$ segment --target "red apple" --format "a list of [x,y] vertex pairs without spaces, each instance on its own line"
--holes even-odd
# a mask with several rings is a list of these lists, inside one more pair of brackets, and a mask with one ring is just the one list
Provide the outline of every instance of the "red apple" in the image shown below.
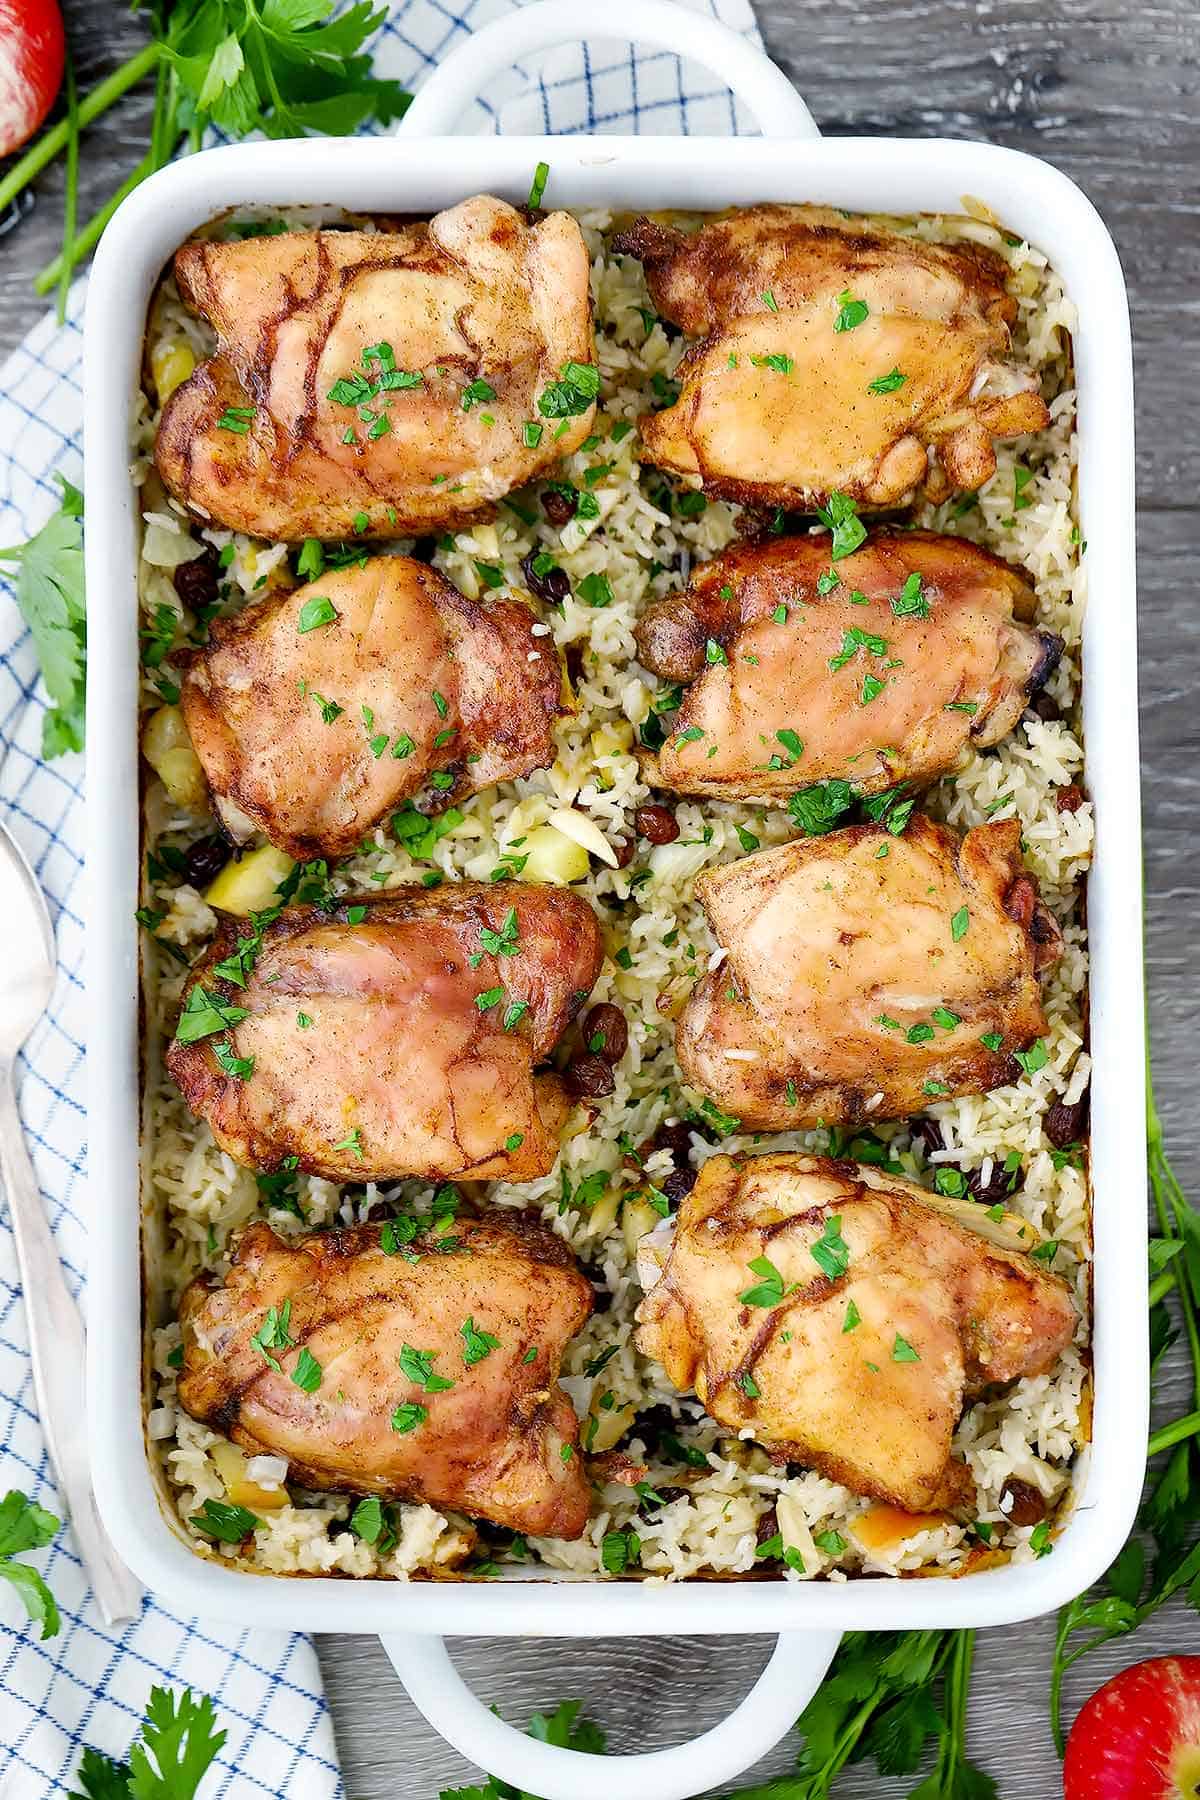
[[1200,1656],[1154,1658],[1125,1669],[1101,1688],[1085,1703],[1070,1732],[1064,1760],[1064,1800],[1191,1800],[1200,1790]]
[[24,143],[45,119],[59,90],[64,71],[65,45],[63,22],[57,0],[0,0],[0,156],[6,155]]

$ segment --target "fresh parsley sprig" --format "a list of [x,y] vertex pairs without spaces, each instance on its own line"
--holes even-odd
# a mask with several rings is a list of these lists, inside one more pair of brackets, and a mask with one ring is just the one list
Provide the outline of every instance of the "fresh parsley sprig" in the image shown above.
[[198,149],[209,125],[235,140],[259,132],[271,138],[349,134],[371,119],[385,126],[402,117],[411,97],[396,82],[376,77],[364,43],[387,17],[387,8],[360,0],[335,14],[334,0],[150,0],[145,8],[153,40],[77,102],[72,94],[67,116],[41,135],[0,179],[0,212],[60,154],[77,155],[79,135],[141,81],[155,77],[155,100],[147,151],[105,205],[77,232],[73,215],[74,183],[68,183],[68,213],[62,253],[35,277],[36,292],[49,293],[69,279],[70,271],[89,255],[123,197],[183,148]]
[[189,1688],[180,1693],[153,1686],[140,1730],[124,1763],[87,1747],[84,1751],[76,1778],[80,1785],[69,1800],[194,1800],[198,1787],[226,1740],[226,1731],[216,1729],[214,1702],[207,1696],[194,1696]]
[[[60,507],[27,543],[0,550],[0,575],[12,583],[18,608],[32,635],[51,705],[43,719],[43,756],[48,759],[83,748],[86,647],[83,547],[83,497],[79,490],[59,475],[63,498]],[[11,576],[2,568],[4,564],[16,565]]]
[[39,1571],[16,1558],[24,1551],[41,1548],[51,1543],[62,1521],[14,1488],[0,1502],[0,1578],[8,1581],[21,1597],[31,1622],[40,1625],[42,1640],[55,1636],[60,1629],[61,1621],[54,1597]]
[[1173,1292],[1192,1364],[1192,1410],[1152,1432],[1146,1452],[1151,1465],[1135,1531],[1098,1585],[1060,1609],[1053,1654],[1050,1690],[1051,1726],[1060,1757],[1066,1744],[1061,1715],[1062,1685],[1068,1668],[1103,1644],[1137,1629],[1181,1589],[1193,1608],[1200,1609],[1200,1378],[1200,1217],[1188,1200],[1168,1158],[1154,1098],[1147,1057],[1146,1099],[1149,1178],[1159,1235],[1150,1239],[1149,1290],[1152,1375],[1177,1334],[1166,1301]]

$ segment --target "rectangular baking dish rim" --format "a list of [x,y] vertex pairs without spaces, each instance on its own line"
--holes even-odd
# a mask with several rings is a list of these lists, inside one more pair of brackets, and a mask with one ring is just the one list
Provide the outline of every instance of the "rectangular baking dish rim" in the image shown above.
[[[88,297],[84,368],[89,643],[88,1054],[91,1187],[89,1425],[98,1502],[118,1550],[156,1593],[182,1611],[239,1621],[300,1630],[566,1636],[814,1629],[903,1629],[1003,1624],[1051,1610],[1095,1580],[1128,1535],[1140,1492],[1149,1414],[1145,1281],[1144,1017],[1136,673],[1132,374],[1127,307],[1119,262],[1106,228],[1079,189],[1046,162],[994,146],[948,141],[456,137],[405,142],[386,138],[256,144],[209,151],[160,171],[124,202],[99,247]],[[428,214],[480,190],[523,202],[537,161],[550,163],[554,205],[709,209],[767,199],[811,199],[858,210],[898,213],[960,211],[963,194],[975,195],[1048,255],[1080,311],[1075,341],[1081,446],[1078,500],[1089,574],[1083,707],[1089,789],[1096,803],[1096,852],[1088,889],[1095,1269],[1093,1440],[1076,1475],[1077,1503],[1049,1558],[953,1578],[796,1583],[778,1579],[612,1582],[539,1571],[532,1579],[422,1582],[259,1574],[196,1556],[163,1514],[144,1439],[139,1160],[138,866],[136,512],[128,470],[130,417],[141,367],[146,301],[162,264],[189,233],[230,206],[328,204],[355,210]]]

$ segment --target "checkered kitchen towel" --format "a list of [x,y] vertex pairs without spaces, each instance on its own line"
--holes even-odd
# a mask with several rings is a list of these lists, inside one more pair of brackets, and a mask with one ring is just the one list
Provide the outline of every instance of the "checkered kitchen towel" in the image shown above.
[[[287,1796],[287,1800],[325,1800],[342,1794],[331,1727],[312,1642],[301,1636],[203,1625],[174,1617],[148,1597],[140,1619],[118,1632],[105,1630],[91,1601],[68,1528],[39,1559],[64,1615],[62,1633],[45,1643],[23,1626],[16,1597],[0,1582],[0,1800],[41,1800],[68,1792],[84,1743],[123,1757],[137,1727],[152,1683],[168,1683],[212,1694],[228,1741],[204,1787],[205,1800]],[[49,899],[57,936],[60,974],[51,1007],[20,1060],[20,1104],[36,1170],[72,1289],[83,1299],[88,1215],[84,1097],[85,995],[81,978],[85,925],[80,909],[84,802],[82,759],[70,755],[46,766],[38,757],[44,704],[31,639],[0,576],[0,810],[27,852]],[[601,42],[558,49],[496,81],[462,128],[480,133],[691,132],[715,134],[751,129],[730,96],[709,74],[664,53]],[[57,503],[56,471],[80,481],[82,319],[85,282],[75,285],[65,325],[44,318],[0,371],[0,545],[30,537]],[[16,1486],[56,1511],[56,1495],[36,1413],[12,1237],[0,1213],[0,1493]],[[377,68],[410,86],[472,30],[508,10],[512,0],[409,0],[395,8],[377,47]],[[754,36],[749,0],[683,0]]]

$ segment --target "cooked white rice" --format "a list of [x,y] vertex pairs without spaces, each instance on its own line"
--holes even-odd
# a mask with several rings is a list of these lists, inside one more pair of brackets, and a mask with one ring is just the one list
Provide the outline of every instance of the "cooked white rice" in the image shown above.
[[[1039,623],[1064,635],[1068,649],[1050,686],[1063,720],[1028,721],[994,752],[972,755],[926,799],[928,811],[964,829],[990,818],[1020,818],[1027,859],[1064,931],[1066,952],[1049,980],[1047,1066],[999,1092],[931,1104],[947,1147],[932,1158],[990,1172],[1015,1152],[1022,1170],[1009,1205],[1060,1246],[1054,1266],[1075,1281],[1081,1313],[1076,1342],[1053,1371],[969,1408],[955,1440],[978,1485],[973,1504],[954,1520],[919,1521],[872,1554],[857,1545],[854,1524],[873,1504],[819,1475],[774,1465],[758,1445],[726,1435],[633,1349],[634,1244],[657,1216],[631,1199],[644,1175],[624,1165],[623,1144],[640,1145],[696,1102],[681,1086],[673,1052],[673,1016],[715,948],[692,892],[699,870],[740,856],[739,824],[770,846],[794,834],[787,810],[683,799],[674,804],[682,834],[618,870],[595,858],[582,890],[600,911],[608,953],[593,999],[616,1001],[630,1025],[629,1050],[589,1127],[568,1138],[553,1174],[525,1187],[491,1183],[485,1197],[493,1206],[537,1206],[603,1285],[607,1301],[568,1349],[564,1373],[593,1452],[621,1445],[648,1464],[648,1480],[668,1504],[643,1509],[629,1486],[600,1484],[583,1539],[483,1544],[474,1525],[425,1505],[396,1506],[397,1545],[382,1556],[349,1530],[350,1500],[285,1488],[279,1458],[255,1459],[248,1472],[277,1506],[260,1500],[252,1554],[211,1543],[187,1523],[205,1498],[227,1498],[228,1446],[177,1408],[174,1313],[182,1286],[201,1269],[224,1270],[233,1236],[263,1205],[254,1177],[217,1149],[163,1072],[162,1049],[185,974],[162,942],[197,953],[217,922],[199,893],[168,878],[147,884],[143,901],[167,916],[144,944],[149,1032],[144,1130],[153,1385],[148,1432],[181,1524],[200,1555],[240,1556],[262,1570],[407,1576],[454,1568],[518,1577],[534,1562],[597,1576],[605,1533],[633,1527],[641,1541],[640,1569],[652,1579],[763,1570],[755,1545],[777,1529],[804,1566],[782,1570],[788,1580],[965,1567],[985,1539],[1020,1560],[1045,1551],[1044,1532],[1009,1524],[1000,1497],[1010,1477],[1032,1484],[1054,1508],[1069,1500],[1073,1463],[1087,1434],[1088,1189],[1080,1159],[1053,1151],[1041,1123],[1052,1100],[1079,1098],[1088,1080],[1082,1012],[1088,957],[1079,901],[1094,834],[1091,804],[1060,814],[1055,795],[1083,766],[1077,711],[1085,581],[1074,517],[1075,411],[1069,348],[1075,310],[1042,254],[979,217],[925,219],[907,228],[929,238],[978,240],[1006,256],[1020,305],[1016,353],[1037,374],[1054,419],[1043,434],[999,448],[999,470],[972,508],[924,508],[919,522],[967,535],[1028,569],[1037,584]],[[558,757],[550,769],[462,803],[463,821],[439,842],[431,864],[449,878],[489,878],[505,848],[562,809],[612,842],[633,838],[632,812],[650,798],[632,747],[655,690],[634,663],[638,609],[732,539],[737,508],[713,501],[693,519],[655,505],[664,478],[639,462],[636,431],[613,441],[611,427],[648,409],[653,375],[669,375],[682,348],[641,315],[649,303],[639,263],[607,252],[608,214],[586,214],[603,384],[597,446],[569,457],[563,474],[581,488],[590,462],[612,464],[595,486],[600,518],[557,529],[502,506],[496,521],[444,540],[433,561],[466,594],[478,592],[477,559],[500,565],[512,586],[522,587],[521,558],[543,544],[570,575],[575,594],[543,619],[560,650],[582,655],[575,713],[560,725]],[[146,398],[134,474],[144,491],[143,610],[180,609],[170,570],[209,544],[232,549],[224,577],[234,605],[283,568],[288,551],[219,529],[196,531],[162,491],[150,461],[156,414]],[[418,1184],[342,1192],[327,1180],[297,1178],[307,1225],[356,1221],[398,1194],[418,1209],[432,1193]],[[337,866],[337,892],[395,888],[430,872],[379,828],[371,851]],[[147,846],[183,846],[212,830],[212,820],[177,809],[156,781],[147,795]],[[167,283],[151,314],[151,359],[209,346]],[[648,1407],[669,1408],[678,1440],[704,1455],[702,1468],[644,1448],[636,1421]],[[915,1179],[932,1183],[930,1160],[902,1123],[880,1128],[892,1154]],[[608,577],[613,603],[596,610],[576,598],[580,579],[593,570]],[[773,1137],[772,1148],[827,1150],[830,1134],[820,1130]],[[572,1200],[583,1178],[601,1170],[610,1178],[602,1196],[583,1211]],[[286,1235],[306,1228],[291,1212],[271,1210],[271,1224]],[[146,671],[145,705],[159,707],[161,670]],[[732,1137],[720,1149],[752,1149],[759,1139]],[[693,1135],[697,1165],[716,1147]],[[584,1371],[604,1351],[614,1352],[598,1375]],[[1017,493],[1017,465],[1035,476]]]

